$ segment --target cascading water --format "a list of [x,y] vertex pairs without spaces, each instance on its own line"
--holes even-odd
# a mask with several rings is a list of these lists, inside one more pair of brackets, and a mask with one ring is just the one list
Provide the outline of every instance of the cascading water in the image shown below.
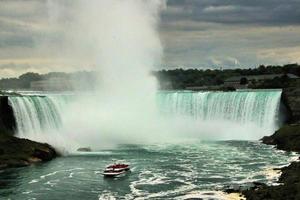
[[65,95],[63,96],[25,96],[17,97],[19,96],[9,97],[9,102],[13,109],[16,121],[17,127],[17,134],[19,137],[37,140],[39,141],[44,139],[45,134],[52,132],[57,132],[62,125],[62,113],[66,104],[67,99]]
[[227,92],[162,92],[158,93],[158,104],[161,112],[166,115],[177,115],[191,117],[197,120],[207,121],[212,120],[225,120],[245,124],[253,123],[262,128],[272,131],[277,128],[278,122],[279,106],[280,104],[281,90],[267,91],[259,90],[261,91],[249,91]]
[[[158,125],[151,131],[163,134],[168,128],[170,133],[167,137],[177,137],[175,131],[189,138],[189,132],[194,132],[196,137],[203,139],[258,139],[263,136],[273,133],[278,125],[281,90],[259,90],[255,91],[217,92],[166,91],[157,93],[157,105],[159,112],[156,120],[151,119],[144,126],[149,126]],[[75,95],[50,95],[46,96],[33,96],[9,97],[10,103],[13,109],[17,124],[17,131],[19,137],[27,138],[50,143],[57,145],[57,140],[65,140],[66,143],[71,138],[80,141],[75,134],[69,134],[75,132],[74,128],[72,129],[65,128],[65,119],[67,122],[70,116],[65,114],[67,109],[67,105],[75,101]],[[104,139],[105,135],[102,131],[100,126],[97,129],[99,139]],[[215,137],[207,137],[207,135],[211,135],[216,133]],[[85,98],[91,98],[88,94]],[[143,134],[135,136],[139,138]],[[60,141],[58,145],[62,145]]]
[[[55,38],[47,38],[41,47],[53,47],[46,42],[58,41],[60,49],[50,49],[55,55],[47,55],[54,64],[55,56],[59,54],[57,62],[61,69],[72,66],[94,66],[93,70],[97,78],[93,93],[76,96],[72,94],[70,102],[65,95],[27,96],[9,97],[10,104],[13,108],[19,136],[52,144],[57,150],[75,151],[80,147],[90,147],[94,152],[82,152],[64,159],[55,159],[51,164],[40,167],[33,167],[9,172],[1,170],[0,175],[1,182],[5,183],[5,187],[0,189],[0,196],[7,199],[91,199],[185,199],[200,191],[208,198],[213,199],[209,190],[222,190],[231,185],[239,185],[253,181],[266,183],[264,172],[271,166],[276,169],[282,164],[287,164],[287,157],[285,153],[276,153],[271,147],[248,141],[196,142],[200,139],[231,140],[235,139],[244,140],[257,139],[275,130],[281,91],[215,92],[157,92],[156,83],[150,72],[155,70],[154,66],[161,66],[160,61],[163,49],[158,34],[160,12],[165,6],[165,0],[159,0],[47,0],[48,14],[55,23],[49,30],[55,30]],[[125,160],[134,166],[134,173],[127,177],[114,182],[100,178],[99,170],[109,163],[111,159]],[[115,149],[106,146],[124,144]],[[38,34],[37,41],[42,41],[41,35],[50,34]],[[170,144],[174,140],[180,140],[180,144]],[[193,139],[191,144],[181,139]],[[153,141],[164,145],[153,145]],[[19,175],[12,177],[12,172]],[[47,16],[41,16],[45,20]]]
[[[151,140],[164,141],[179,137],[191,138],[196,137],[203,139],[241,139],[246,140],[257,139],[265,135],[272,134],[276,126],[280,95],[280,91],[219,92],[177,92],[157,93],[156,83],[150,72],[155,70],[155,66],[161,66],[163,48],[159,35],[160,12],[166,7],[166,1],[160,0],[113,0],[107,1],[91,0],[87,2],[82,0],[66,1],[48,0],[50,18],[54,19],[55,26],[67,31],[63,31],[62,46],[67,51],[60,51],[62,56],[80,66],[86,65],[93,66],[97,80],[94,86],[94,92],[89,96],[81,95],[73,105],[68,104],[67,108],[59,108],[57,101],[50,96],[44,97],[11,97],[10,101],[16,116],[19,136],[47,142],[57,146],[52,140],[59,137],[64,137],[61,141],[73,141],[81,146],[95,146],[100,149],[107,144],[134,143],[150,142]],[[161,111],[157,111],[155,103],[156,96],[158,100],[158,106]],[[52,134],[47,139],[43,136]],[[65,63],[69,66],[74,64]]]

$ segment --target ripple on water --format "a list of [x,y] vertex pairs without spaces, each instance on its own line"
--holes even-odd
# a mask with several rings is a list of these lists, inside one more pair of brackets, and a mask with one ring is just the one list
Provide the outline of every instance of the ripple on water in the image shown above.
[[195,191],[191,192],[175,198],[175,199],[182,200],[195,199],[212,200],[245,200],[245,199],[241,194],[237,193],[227,194],[223,192],[219,191]]
[[29,184],[38,183],[40,181],[38,179],[35,179],[31,180],[29,183],[28,181]]
[[[1,173],[0,176],[5,181],[9,181],[10,190],[4,191],[0,189],[0,195],[9,194],[12,199],[27,199],[34,198],[47,200],[50,197],[54,199],[71,199],[75,200],[86,199],[184,199],[191,197],[212,199],[223,196],[219,193],[211,190],[221,190],[225,187],[233,185],[243,185],[247,186],[250,182],[259,181],[270,184],[276,179],[277,174],[270,169],[280,166],[288,164],[291,158],[289,154],[276,151],[273,149],[257,143],[253,144],[250,142],[240,142],[203,143],[201,142],[193,145],[171,145],[156,147],[155,145],[147,146],[132,145],[128,147],[122,146],[118,149],[107,151],[110,155],[98,154],[69,156],[56,159],[44,165],[32,166],[34,167],[11,170],[15,173]],[[121,160],[131,163],[132,167],[131,173],[126,176],[115,179],[104,179],[101,173],[103,169],[107,164],[111,163],[112,159]],[[18,195],[9,191],[19,191]]]

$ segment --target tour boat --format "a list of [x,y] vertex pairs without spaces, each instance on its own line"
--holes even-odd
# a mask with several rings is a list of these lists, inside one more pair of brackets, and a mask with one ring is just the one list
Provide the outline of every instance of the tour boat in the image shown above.
[[118,164],[113,164],[106,167],[103,173],[104,176],[110,177],[114,177],[125,173],[126,172],[130,170],[130,168],[128,164],[124,164],[116,163]]

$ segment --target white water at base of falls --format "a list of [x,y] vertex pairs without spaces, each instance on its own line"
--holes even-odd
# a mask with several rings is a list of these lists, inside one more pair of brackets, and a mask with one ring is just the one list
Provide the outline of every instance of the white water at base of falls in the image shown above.
[[[201,139],[215,139],[224,140],[236,139],[240,140],[249,139],[258,139],[263,136],[271,134],[279,127],[279,109],[281,94],[281,90],[256,90],[252,91],[220,92],[202,92],[180,91],[162,91],[157,93],[157,104],[159,112],[157,116],[157,124],[164,123],[164,118],[166,122],[162,129],[170,128],[170,130],[175,130],[185,137],[198,137]],[[70,142],[70,138],[74,139],[75,135],[72,135],[71,131],[64,131],[72,129],[64,129],[65,109],[71,103],[77,99],[71,95],[49,95],[43,96],[25,95],[19,96],[9,97],[9,102],[13,109],[17,125],[17,135],[22,138],[26,138],[42,142],[47,142],[53,145],[66,146],[62,143]],[[81,134],[85,137],[89,137],[89,133],[85,132]],[[163,134],[164,130],[159,130],[155,131]],[[101,130],[99,130],[99,138],[101,141]],[[193,132],[192,136],[187,132]],[[209,137],[214,133],[214,137]],[[172,137],[171,134],[166,137]],[[155,123],[155,119],[151,122]]]

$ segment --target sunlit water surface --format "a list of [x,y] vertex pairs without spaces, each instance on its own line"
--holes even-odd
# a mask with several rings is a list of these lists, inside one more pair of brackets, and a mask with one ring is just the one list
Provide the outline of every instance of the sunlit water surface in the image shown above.
[[[50,162],[23,168],[0,171],[0,198],[5,199],[39,199],[44,200],[51,199],[70,199],[74,200],[89,199],[181,199],[188,198],[189,194],[197,194],[201,198],[201,191],[217,191],[233,185],[246,185],[254,181],[269,183],[273,181],[268,169],[288,164],[292,155],[262,144],[258,142],[242,141],[223,141],[219,142],[193,142],[177,144],[143,145],[121,145],[114,149],[95,152],[81,153],[58,158]],[[133,168],[126,176],[118,178],[104,178],[101,174],[102,170],[108,164],[114,159],[129,162]],[[210,199],[218,198],[211,193]]]

